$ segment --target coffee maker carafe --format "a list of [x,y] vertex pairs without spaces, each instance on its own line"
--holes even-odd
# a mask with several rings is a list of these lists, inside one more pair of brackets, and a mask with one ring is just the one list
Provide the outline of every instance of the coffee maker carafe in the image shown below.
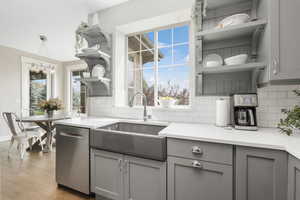
[[257,105],[258,107],[258,101],[257,94],[235,94],[234,96],[233,94],[234,116],[234,126],[236,129],[243,130],[258,130],[257,124],[256,109]]

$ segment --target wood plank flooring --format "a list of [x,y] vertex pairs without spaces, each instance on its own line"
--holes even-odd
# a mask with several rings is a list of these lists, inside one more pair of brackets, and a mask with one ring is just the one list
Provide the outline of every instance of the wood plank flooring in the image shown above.
[[58,187],[55,181],[55,152],[45,154],[41,153],[26,153],[23,162],[19,157],[15,147],[13,150],[9,159],[7,156],[8,142],[1,142],[0,145],[0,200],[80,200],[93,199],[69,190],[64,188]]

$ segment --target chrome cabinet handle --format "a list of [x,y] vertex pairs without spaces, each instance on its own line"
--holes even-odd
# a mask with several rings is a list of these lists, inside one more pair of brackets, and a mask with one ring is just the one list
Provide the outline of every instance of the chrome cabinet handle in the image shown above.
[[276,75],[277,75],[279,70],[278,65],[278,63],[276,59],[274,59],[273,62],[273,74]]
[[122,170],[122,159],[118,159],[118,165],[121,172]]
[[127,173],[128,171],[128,160],[125,160],[124,164],[123,168],[124,166],[124,173]]
[[199,169],[203,169],[203,165],[198,161],[193,161],[192,164],[193,167]]
[[198,146],[193,146],[192,149],[192,153],[194,154],[198,154],[202,155],[203,154],[203,150]]

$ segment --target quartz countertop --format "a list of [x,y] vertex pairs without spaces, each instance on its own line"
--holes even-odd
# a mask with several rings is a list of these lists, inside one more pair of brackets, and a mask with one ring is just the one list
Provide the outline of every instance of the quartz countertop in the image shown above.
[[[164,135],[169,138],[185,139],[190,140],[195,140],[207,142],[219,143],[252,147],[272,149],[278,150],[282,150],[286,151],[300,160],[300,134],[290,136],[280,133],[278,129],[274,128],[261,128],[257,131],[247,131],[237,130],[229,128],[225,128],[217,127],[213,125],[204,124],[186,123],[171,123],[155,121],[150,121],[146,123],[152,124],[163,125],[168,125],[168,127],[162,130],[159,134]],[[56,124],[66,125],[87,128],[96,128],[118,122],[124,122],[145,123],[141,120],[135,120],[111,118],[102,118],[84,117],[79,118],[75,118],[66,120],[57,121]]]

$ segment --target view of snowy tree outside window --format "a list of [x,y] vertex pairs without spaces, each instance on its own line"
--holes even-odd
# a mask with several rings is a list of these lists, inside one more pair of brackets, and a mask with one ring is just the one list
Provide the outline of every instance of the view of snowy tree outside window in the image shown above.
[[[131,35],[127,37],[128,43],[128,60],[127,64],[128,72],[127,78],[128,82],[128,99],[129,101],[136,92],[142,92],[147,96],[148,102],[148,106],[156,106],[159,104],[157,100],[162,97],[170,97],[176,99],[176,105],[190,105],[190,89],[189,78],[190,74],[189,57],[189,25],[182,25],[160,30],[139,34]],[[142,105],[142,97],[137,97],[134,105]]]
[[85,71],[83,70],[79,71],[72,71],[71,78],[71,87],[72,96],[71,100],[72,110],[74,112],[86,113],[86,89],[85,85],[81,83],[80,78],[82,77],[82,73]]
[[30,115],[43,115],[44,113],[44,111],[39,108],[38,105],[42,100],[46,100],[47,98],[47,74],[41,71],[42,72],[38,72],[30,71]]

